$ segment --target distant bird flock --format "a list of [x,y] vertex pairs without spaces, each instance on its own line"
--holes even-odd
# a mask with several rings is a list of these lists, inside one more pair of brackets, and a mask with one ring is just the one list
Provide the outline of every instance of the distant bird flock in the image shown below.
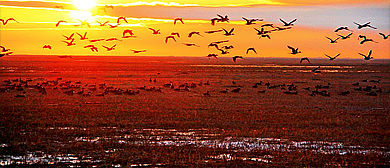
[[[298,19],[296,18],[288,22],[280,18],[279,19],[283,26],[279,27],[271,23],[264,23],[260,25],[260,28],[254,28],[255,32],[259,37],[259,39],[264,38],[271,40],[270,34],[274,31],[283,31],[291,29],[294,25],[294,24]],[[336,34],[338,38],[333,38],[325,36],[329,41],[330,43],[335,44],[339,40],[348,40],[353,34],[353,30],[345,26],[340,26],[334,30],[335,34],[344,30],[351,32],[347,35]],[[207,47],[214,47],[223,55],[230,53],[229,50],[234,48],[234,45],[220,47],[219,44],[230,41],[228,40],[224,40],[226,41],[212,42]],[[110,24],[109,21],[102,22],[96,21],[100,26],[107,26],[110,28],[117,28],[123,22],[128,23],[126,17],[120,16],[117,19],[115,24]],[[122,41],[121,39],[115,38],[88,39],[86,31],[84,34],[76,33],[80,38],[80,40],[87,40],[91,43],[102,41]],[[203,31],[207,34],[211,34],[219,32],[223,32],[223,35],[228,37],[234,35],[234,28],[229,29],[221,28],[223,29]],[[228,15],[223,16],[217,13],[217,17],[211,18],[211,25],[214,26],[218,23],[227,22],[228,24],[230,20]],[[180,36],[180,32],[172,32],[171,34],[165,37],[165,43],[176,42]],[[68,46],[72,46],[76,45],[75,41],[74,32],[70,36],[63,35],[64,39],[63,42]],[[245,21],[245,25],[253,25],[263,21],[263,19],[257,18],[251,18],[241,17]],[[132,30],[127,29],[122,32],[122,39],[131,38],[135,38],[137,37]],[[357,29],[369,28],[374,29],[378,29],[371,25],[371,21],[364,24],[353,22],[357,27]],[[379,43],[363,35],[359,35],[358,39],[362,45],[368,42],[375,43]],[[290,54],[294,55],[302,53],[298,48],[287,45],[287,48],[291,50]],[[173,18],[173,24],[185,24],[185,20],[181,17]],[[7,25],[11,21],[18,23],[20,23],[13,18],[9,18],[5,20],[0,18],[3,26]],[[193,31],[188,34],[189,39],[190,38],[195,36],[204,37],[200,31]],[[93,52],[97,52],[99,51],[98,47],[92,44],[90,44],[83,47],[91,50]],[[2,46],[1,45],[2,50],[0,57],[14,53]],[[85,20],[78,20],[80,23],[79,27],[91,27],[90,23]],[[372,50],[370,50],[367,56],[358,52],[359,55],[363,56],[364,60],[368,60],[372,59]],[[152,28],[147,28],[151,30],[153,35],[157,35],[161,34],[160,29]],[[114,6],[105,6],[99,8],[99,12],[102,11],[106,13],[106,9],[110,8],[114,10]],[[188,42],[182,44],[189,47],[202,47],[199,45]],[[112,46],[106,46],[102,45],[102,47],[109,51],[115,50],[116,44]],[[245,51],[248,55],[251,50],[254,54],[258,54],[254,47],[250,47]],[[210,58],[214,58],[218,59],[218,55],[214,53],[210,53],[205,57]],[[326,54],[324,55],[332,61],[340,56],[340,52],[336,56],[332,57]],[[45,49],[51,50],[54,48],[49,44],[44,44],[42,48]],[[61,23],[68,23],[64,20],[60,20],[55,24],[55,28],[61,26]],[[388,39],[390,34],[386,35],[383,33],[379,32],[379,34],[384,40]],[[240,55],[232,56],[232,61],[236,62],[238,58],[244,58]],[[134,53],[146,52],[148,50],[141,50],[129,49]],[[309,58],[303,57],[299,62],[306,61],[310,63]],[[55,8],[64,9],[62,6],[55,6]],[[267,27],[271,28],[268,30],[264,29]]]

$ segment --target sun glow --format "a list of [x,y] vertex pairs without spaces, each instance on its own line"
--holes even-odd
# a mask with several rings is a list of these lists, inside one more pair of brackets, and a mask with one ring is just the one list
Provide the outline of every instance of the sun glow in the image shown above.
[[95,7],[96,6],[96,2],[93,0],[74,0],[73,3],[73,5],[79,9],[80,10],[89,10]]
[[93,18],[92,14],[90,12],[84,11],[72,11],[71,14],[72,17],[79,20],[84,21],[91,21]]

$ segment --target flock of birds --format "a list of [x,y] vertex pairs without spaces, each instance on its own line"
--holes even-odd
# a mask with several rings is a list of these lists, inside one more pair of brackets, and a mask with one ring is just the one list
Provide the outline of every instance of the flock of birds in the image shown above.
[[[166,83],[162,85],[156,83],[158,79],[149,79],[150,86],[144,85],[140,87],[124,89],[110,86],[105,83],[98,84],[94,83],[94,84],[83,83],[80,81],[63,80],[63,78],[58,78],[55,80],[45,80],[42,78],[34,79],[28,78],[26,79],[19,78],[15,79],[4,80],[3,83],[4,88],[0,88],[0,93],[15,91],[20,91],[15,97],[19,98],[23,98],[27,97],[26,92],[28,90],[34,89],[43,94],[47,94],[49,89],[53,91],[53,92],[58,91],[70,96],[77,95],[88,97],[93,96],[102,97],[109,94],[118,95],[133,95],[140,94],[140,90],[148,92],[160,92],[158,93],[167,92],[162,88],[178,92],[189,92],[193,89],[203,86],[217,87],[219,86],[209,86],[212,85],[209,81],[196,83],[195,82],[178,84],[178,86],[172,82]],[[272,84],[269,82],[260,81],[253,84],[251,88],[256,90],[258,93],[263,94],[269,91],[265,91],[279,89],[285,94],[292,95],[297,95],[299,86],[293,83],[289,84]],[[372,83],[375,85],[362,85],[358,82],[350,84],[355,92],[364,94],[370,96],[378,96],[378,93],[384,92],[384,90],[376,85],[376,84],[380,83],[380,79],[374,80],[369,80],[365,79],[360,82],[365,83]],[[332,94],[327,90],[333,87],[328,83],[324,85],[316,85],[312,88],[308,87],[303,88],[303,92],[307,93],[311,96],[316,96],[318,95],[328,97]],[[227,89],[219,91],[220,94],[235,93],[239,93],[245,86],[237,83],[239,82],[232,81],[232,83],[222,87],[228,87]],[[343,96],[347,96],[352,92],[348,90],[346,91],[342,91],[336,94]],[[212,96],[212,92],[208,91],[202,94],[206,97]],[[258,88],[263,88],[263,90],[258,90]],[[40,82],[36,82],[32,84],[35,81],[42,81]]]
[[[264,23],[260,25],[260,28],[254,28],[259,38],[266,38],[271,39],[270,34],[275,31],[284,31],[293,28],[294,24],[297,20],[296,18],[288,22],[280,18],[279,19],[283,26],[278,26],[271,23]],[[80,40],[89,40],[90,44],[83,47],[89,49],[93,52],[99,52],[99,48],[93,44],[100,41],[122,41],[122,39],[137,37],[131,29],[125,29],[122,34],[122,38],[109,38],[89,39],[86,32],[82,34],[76,32]],[[229,50],[235,47],[232,45],[226,45],[221,47],[222,43],[230,42],[228,40],[219,41],[211,42],[207,47],[215,47],[217,51],[219,51],[221,55],[229,54]],[[351,38],[353,31],[347,27],[343,26],[338,28],[333,32],[346,31],[351,32],[347,35],[335,34],[339,37],[333,39],[326,36],[330,43],[337,43],[338,40],[345,40]],[[108,26],[111,28],[115,28],[121,25],[121,21],[128,23],[125,17],[117,17],[116,24],[110,24],[109,21],[102,22],[96,21],[101,26]],[[220,32],[225,36],[229,37],[234,35],[234,27],[229,30],[222,28],[221,29],[208,31],[204,31],[204,33],[209,34]],[[217,17],[211,19],[211,25],[215,26],[218,23],[227,22],[228,24],[230,20],[228,15],[223,16],[217,13]],[[65,39],[61,41],[67,45],[65,46],[72,46],[76,45],[75,40],[75,33],[68,35],[62,35]],[[172,41],[177,42],[177,38],[180,38],[180,32],[173,32],[165,37],[165,43]],[[245,21],[245,25],[253,25],[257,22],[263,21],[263,19],[241,17]],[[379,43],[363,35],[359,35],[357,39],[361,39],[360,44],[363,44],[368,42]],[[370,22],[363,24],[353,22],[357,25],[357,29],[369,28],[376,29],[376,27],[372,26]],[[291,54],[294,55],[302,53],[298,48],[287,45],[287,48],[291,50]],[[193,31],[187,34],[189,39],[194,36],[199,36],[204,37],[200,31]],[[2,51],[1,56],[9,55],[13,53],[8,49],[1,45]],[[368,60],[372,59],[372,50],[370,50],[367,55],[361,53],[357,53],[365,58],[363,60]],[[79,20],[80,24],[76,26],[84,27],[83,26],[91,27],[91,24],[85,20]],[[176,18],[172,21],[174,25],[179,24],[185,24],[183,18]],[[114,51],[117,44],[110,46],[101,45],[108,51]],[[149,28],[147,29],[151,30],[153,35],[157,35],[161,34],[160,29]],[[210,53],[205,57],[218,59],[218,54],[214,53]],[[253,53],[257,54],[256,48],[252,47],[246,49],[246,54],[252,51]],[[340,53],[335,56],[330,56],[326,54],[324,55],[330,60],[334,60],[341,55]],[[19,22],[12,18],[5,20],[1,19],[4,26],[10,21]],[[181,43],[184,45],[191,47],[200,47],[199,45],[192,43]],[[237,55],[232,57],[232,61],[236,62],[238,58],[243,59],[243,55]],[[53,48],[50,44],[46,44],[41,48],[50,50]],[[60,20],[54,26],[59,27],[63,23],[68,23],[64,20]],[[136,54],[142,52],[146,52],[146,50],[139,50],[131,49],[131,51]],[[309,58],[304,57],[300,59],[300,64],[304,61],[310,62]],[[98,10],[106,12],[106,8],[114,8],[111,6],[105,6]],[[388,39],[389,36],[379,32],[383,39]]]

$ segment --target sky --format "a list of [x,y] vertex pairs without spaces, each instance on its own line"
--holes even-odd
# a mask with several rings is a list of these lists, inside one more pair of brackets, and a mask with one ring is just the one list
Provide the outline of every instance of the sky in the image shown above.
[[[373,58],[384,58],[390,59],[390,38],[384,39],[378,33],[390,34],[390,2],[386,0],[375,0],[369,1],[361,0],[240,0],[211,1],[207,0],[182,0],[166,1],[146,0],[140,1],[132,0],[5,0],[0,0],[0,18],[6,20],[12,17],[20,23],[9,21],[6,25],[0,24],[0,45],[10,48],[14,55],[58,55],[119,56],[197,56],[204,57],[210,54],[216,54],[220,57],[231,57],[237,55],[241,55],[245,57],[259,57],[326,58],[323,54],[334,55],[341,53],[340,58],[364,58],[357,53],[367,54],[371,49]],[[255,29],[261,29],[261,25],[272,23],[276,26],[283,27],[280,18],[288,22],[297,19],[291,29],[280,31],[272,31],[269,35],[271,39],[265,37],[259,38]],[[229,42],[219,44],[219,47],[231,45],[235,47],[228,50],[229,54],[223,54],[214,47],[207,47],[211,42],[229,40]],[[63,36],[69,36],[73,33],[83,34],[87,32],[87,40],[81,40],[77,34],[73,35],[75,45],[68,47],[64,41],[69,41]],[[210,19],[217,17],[217,14],[229,16],[230,22],[217,22],[215,26],[211,25]],[[221,32],[206,35],[205,31],[220,30],[223,28],[229,30],[234,28],[234,35],[226,36]],[[331,43],[326,37],[336,39],[340,34],[344,36],[352,32],[351,38],[344,40],[340,39],[335,43]],[[246,25],[242,17],[264,19],[252,25]],[[173,32],[177,32],[182,36],[176,37],[177,43],[169,39],[167,44],[164,39]],[[375,29],[366,27],[359,30],[355,22],[362,24],[369,22]],[[129,38],[121,38],[124,30],[130,30],[135,34]],[[363,35],[374,41],[361,44],[358,35]],[[294,55],[290,54],[291,50],[287,48],[288,45],[299,49],[302,53]],[[351,31],[342,30],[337,33],[333,31],[340,26],[347,26]],[[88,40],[115,38],[119,40],[91,42]],[[96,22],[107,22],[118,27],[101,26]],[[257,54],[251,52],[246,55],[246,49],[250,47],[257,49]],[[147,28],[160,29],[161,34],[155,35]],[[178,23],[174,25],[174,18],[183,18],[184,24]],[[79,20],[89,22],[91,27],[81,26]],[[94,52],[86,45],[93,45],[98,48],[98,52]],[[121,20],[117,26],[117,17],[125,17],[128,23]],[[188,37],[189,32],[198,31],[201,36],[195,35]],[[116,45],[114,50],[108,51],[102,46],[111,47]],[[67,21],[56,27],[56,23],[61,20]],[[147,50],[136,54],[131,50]],[[52,49],[44,49],[43,45],[50,45]],[[187,46],[182,43],[191,43],[197,46]],[[270,26],[264,30],[274,30]],[[106,5],[113,8],[105,8]]]

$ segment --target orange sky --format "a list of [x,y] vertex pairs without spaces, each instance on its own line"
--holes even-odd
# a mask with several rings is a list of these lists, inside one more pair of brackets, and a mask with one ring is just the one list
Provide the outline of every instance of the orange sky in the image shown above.
[[[205,56],[211,53],[217,54],[221,57],[230,57],[236,55],[241,55],[249,57],[324,57],[324,53],[331,55],[342,53],[340,57],[349,58],[362,58],[357,52],[366,53],[373,49],[373,58],[390,58],[390,39],[385,40],[377,33],[382,32],[389,35],[388,23],[381,23],[390,16],[382,16],[375,20],[377,13],[373,13],[373,16],[360,16],[352,13],[345,16],[328,16],[324,14],[318,15],[319,20],[310,15],[312,5],[333,9],[342,8],[347,4],[368,3],[364,1],[343,1],[344,6],[336,7],[341,1],[308,1],[304,0],[294,1],[239,1],[235,0],[227,1],[223,4],[213,1],[196,1],[192,0],[182,1],[161,1],[157,4],[173,5],[175,7],[163,6],[137,6],[136,1],[112,0],[103,0],[95,1],[98,5],[113,4],[131,4],[136,6],[138,10],[125,11],[128,9],[137,9],[132,6],[120,7],[116,6],[112,9],[106,9],[107,13],[97,11],[97,7],[90,10],[81,10],[73,6],[73,1],[48,1],[44,2],[36,1],[28,2],[0,1],[0,15],[2,19],[14,18],[21,23],[16,23],[11,21],[6,25],[0,25],[0,44],[9,48],[17,55],[27,54],[32,55],[72,55],[151,56]],[[278,20],[280,16],[286,20],[292,20],[296,16],[300,16],[292,29],[284,31],[270,33],[271,39],[263,38],[259,39],[254,28],[260,28],[261,24],[270,23],[282,26]],[[68,47],[63,41],[64,37],[76,32],[83,34],[88,31],[88,39],[109,38],[115,37],[123,41],[104,41],[91,43],[87,40],[81,41],[77,35],[74,36],[76,45]],[[338,37],[333,30],[339,26],[347,26],[354,30],[352,37],[346,40],[340,40],[335,44],[329,43],[325,36],[333,38]],[[221,55],[219,51],[207,46],[211,41],[228,40],[230,41],[221,45],[233,45],[234,49],[229,50],[229,54]],[[270,11],[258,17],[266,21],[251,25],[244,25],[244,21],[240,18],[243,14],[256,16],[256,11],[266,11]],[[232,21],[228,23],[219,23],[215,26],[211,25],[209,19],[214,17],[221,11],[230,16]],[[129,24],[123,23],[116,28],[102,27],[97,24],[96,20],[103,22],[107,21],[114,25],[118,16],[123,16],[128,18]],[[205,34],[204,31],[222,29],[236,28],[233,36],[224,36],[221,32],[213,34]],[[370,1],[368,5],[385,11],[389,9],[386,1]],[[369,21],[373,18],[372,25],[379,28],[375,30],[368,28],[358,30],[354,22],[364,23]],[[182,37],[177,39],[177,42],[169,41],[167,45],[163,40],[172,32],[179,32]],[[356,37],[361,34],[370,38],[379,43],[368,43],[361,45]],[[122,39],[122,32],[127,29],[132,29],[137,38]],[[76,18],[86,18],[91,24],[91,28],[76,26],[80,23]],[[291,55],[287,45],[299,47],[302,53],[297,55]],[[173,17],[184,17],[185,24],[173,25]],[[329,20],[334,19],[337,24],[325,27],[320,19]],[[245,54],[247,47],[255,47],[259,54]],[[347,9],[353,12],[366,9],[359,4]],[[93,44],[98,48],[100,52],[93,52],[83,46]],[[186,37],[190,31],[199,31],[203,36]],[[217,7],[227,5],[255,5],[257,4],[262,6],[240,7]],[[110,46],[117,44],[115,51],[106,51],[101,45]],[[161,29],[161,34],[153,35],[149,27]],[[134,54],[129,49],[142,50],[148,50],[144,53]],[[181,43],[194,43],[201,47],[187,47]],[[65,19],[68,23],[55,27],[56,22]],[[51,50],[41,48],[48,44],[52,46]],[[350,32],[344,30],[338,33],[345,35]],[[54,9],[58,5],[62,5],[65,9]],[[192,3],[191,7],[178,6]],[[273,4],[271,8],[260,4]],[[303,8],[306,13],[300,13]],[[293,8],[300,5],[305,7]]]

